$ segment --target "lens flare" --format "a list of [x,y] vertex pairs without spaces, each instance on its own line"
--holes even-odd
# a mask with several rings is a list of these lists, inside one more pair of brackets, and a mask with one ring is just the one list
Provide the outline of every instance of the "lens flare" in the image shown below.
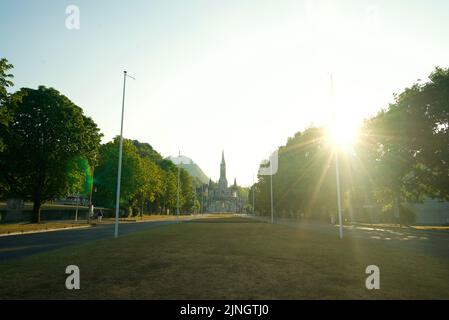
[[359,128],[359,124],[354,122],[346,121],[335,121],[329,125],[327,135],[328,135],[328,139],[334,147],[339,148],[346,148],[350,147],[355,143],[358,136]]

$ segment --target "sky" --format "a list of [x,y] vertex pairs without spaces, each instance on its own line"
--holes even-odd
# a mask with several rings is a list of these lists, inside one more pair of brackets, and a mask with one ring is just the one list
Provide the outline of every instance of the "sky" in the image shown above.
[[[176,156],[178,152],[191,158],[214,180],[218,180],[221,151],[225,152],[228,182],[237,178],[239,185],[250,185],[261,161],[293,135],[311,125],[326,125],[334,111],[349,123],[359,123],[362,119],[373,115],[393,101],[393,96],[420,79],[425,80],[435,66],[449,67],[449,1],[443,0],[295,0],[192,0],[66,1],[44,0],[0,0],[0,57],[6,57],[14,66],[15,88],[45,86],[54,87],[82,108],[100,127],[106,143],[119,134],[124,69],[137,80],[127,79],[124,131],[124,137],[149,143],[164,156]],[[80,29],[68,29],[66,9],[70,4],[79,7]],[[331,74],[334,82],[334,104],[331,104]]]

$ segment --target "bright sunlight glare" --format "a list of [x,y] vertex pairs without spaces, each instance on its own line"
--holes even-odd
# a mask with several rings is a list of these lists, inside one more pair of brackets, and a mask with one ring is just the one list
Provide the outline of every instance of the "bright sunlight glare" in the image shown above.
[[339,119],[332,122],[328,127],[328,138],[334,147],[341,148],[348,148],[352,146],[355,142],[357,138],[359,130],[359,122],[347,117],[346,121]]

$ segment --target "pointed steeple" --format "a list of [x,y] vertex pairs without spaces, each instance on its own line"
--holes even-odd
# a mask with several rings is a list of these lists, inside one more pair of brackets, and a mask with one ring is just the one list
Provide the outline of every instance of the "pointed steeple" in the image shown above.
[[225,189],[227,189],[228,185],[226,178],[226,166],[224,156],[224,149],[222,152],[222,160],[220,166],[220,173],[219,186],[221,191],[225,193]]
[[236,177],[235,179],[234,177],[234,187],[237,187]]

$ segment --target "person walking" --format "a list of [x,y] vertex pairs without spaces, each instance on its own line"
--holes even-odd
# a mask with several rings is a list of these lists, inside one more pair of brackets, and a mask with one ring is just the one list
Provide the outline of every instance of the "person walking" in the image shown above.
[[100,209],[97,215],[98,222],[101,222],[103,217],[103,213],[101,209]]

